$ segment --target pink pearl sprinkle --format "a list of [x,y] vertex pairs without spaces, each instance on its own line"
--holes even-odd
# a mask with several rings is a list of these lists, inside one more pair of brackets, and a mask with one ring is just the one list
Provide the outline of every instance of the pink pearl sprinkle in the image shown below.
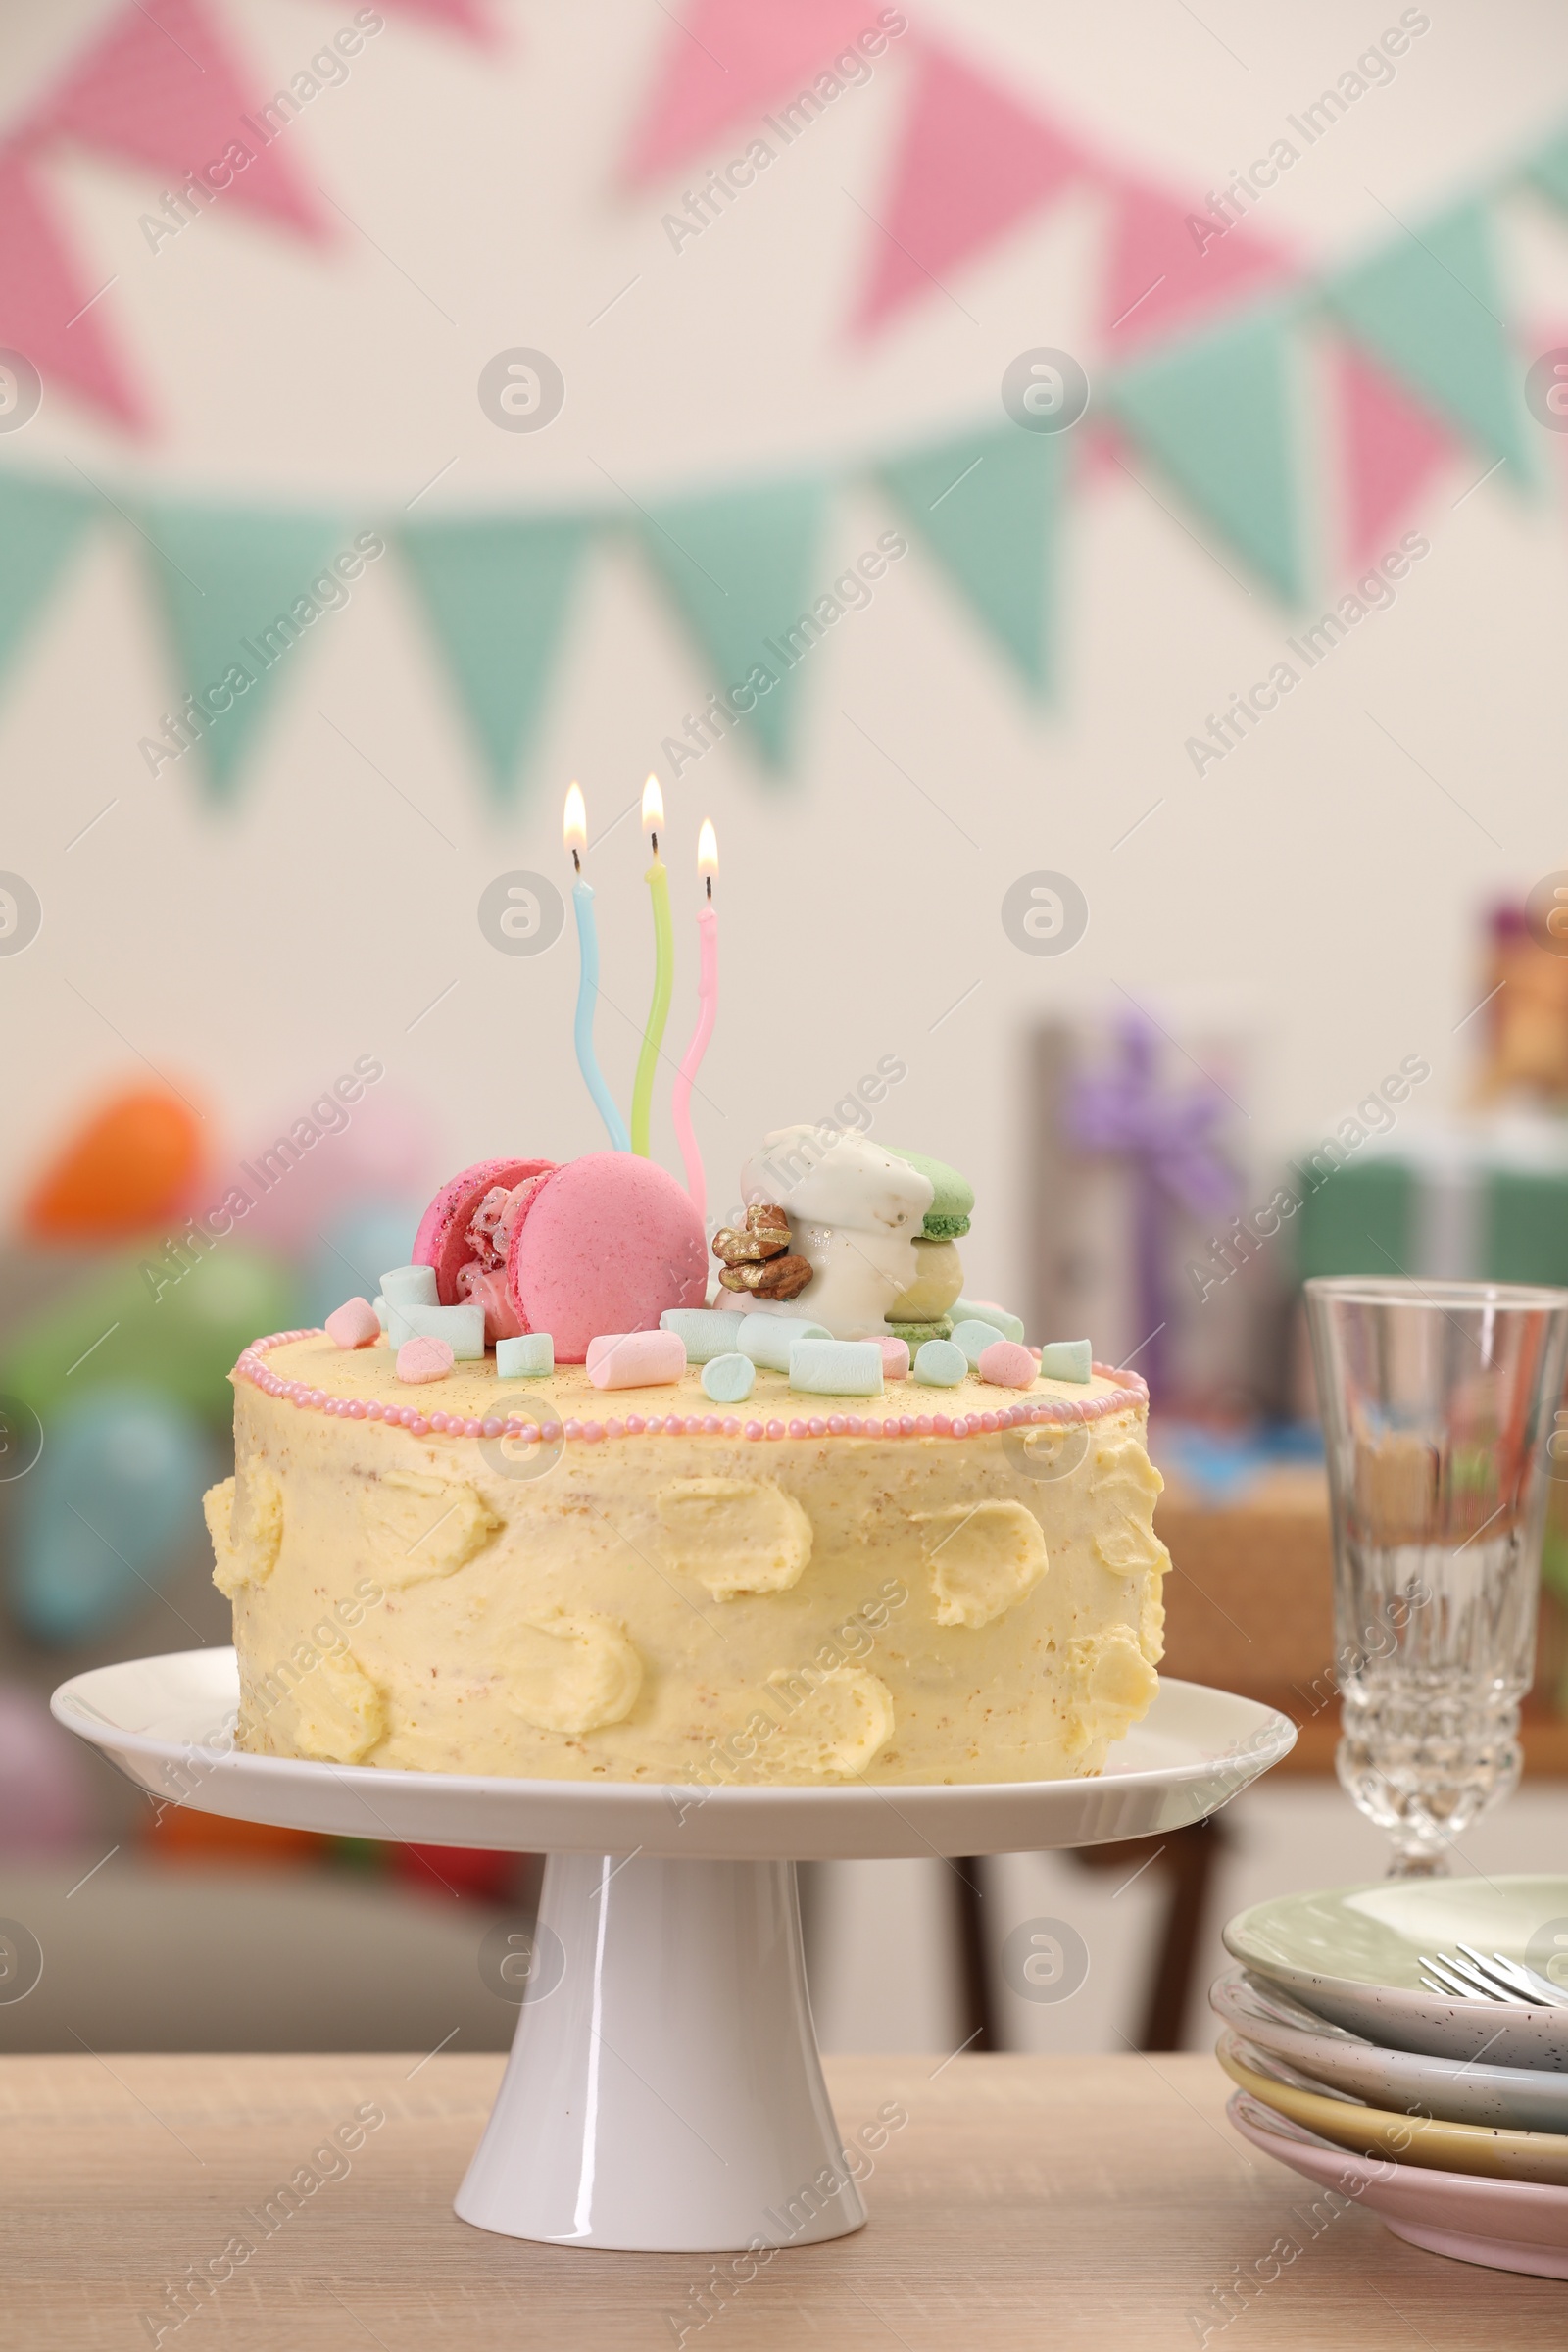
[[720,1430],[720,1422],[719,1417],[712,1415],[703,1416],[701,1427],[704,1434],[712,1435],[718,1434]]
[[522,1433],[531,1443],[536,1437],[546,1443],[554,1444],[567,1433],[559,1421],[551,1420],[535,1429],[531,1423],[524,1423]]
[[746,1439],[753,1441],[760,1440],[764,1434],[761,1424],[754,1420],[746,1423],[744,1433]]
[[366,1407],[366,1417],[372,1422],[382,1420],[384,1408],[378,1400],[371,1400]]
[[627,1415],[624,1425],[626,1433],[633,1436],[642,1434],[647,1426],[643,1417],[635,1414]]
[[847,1434],[856,1435],[861,1434],[864,1426],[861,1417],[854,1414],[845,1417],[844,1426]]
[[429,1425],[432,1432],[439,1434],[445,1434],[448,1425],[446,1414],[435,1412],[429,1416]]
[[933,1433],[933,1418],[928,1415],[919,1415],[915,1417],[914,1425],[916,1433],[921,1436],[927,1436]]
[[308,1392],[307,1401],[312,1408],[320,1408],[326,1401],[325,1393],[318,1389],[314,1389]]
[[837,1414],[828,1416],[826,1427],[829,1434],[838,1435],[844,1434],[846,1424],[844,1416]]
[[575,1440],[582,1435],[581,1425],[576,1418],[567,1418],[564,1425],[564,1434],[569,1440]]
[[819,1438],[826,1434],[826,1423],[822,1418],[813,1416],[807,1423],[808,1433],[814,1438]]
[[807,1424],[799,1418],[793,1418],[788,1425],[789,1435],[793,1438],[801,1438],[807,1436]]
[[898,1418],[889,1417],[884,1419],[882,1424],[883,1434],[890,1438],[900,1436],[900,1422]]
[[612,1417],[605,1423],[605,1432],[608,1439],[618,1439],[623,1433],[623,1423],[619,1418]]
[[408,1424],[410,1433],[418,1438],[428,1434],[428,1423],[425,1417],[416,1413]]
[[357,1420],[362,1420],[367,1417],[368,1407],[363,1400],[355,1399],[348,1405],[348,1417]]
[[646,1426],[649,1434],[659,1434],[662,1432],[664,1425],[662,1416],[656,1415],[648,1418]]
[[291,1403],[298,1409],[304,1409],[307,1402],[305,1392],[295,1386],[290,1397]]
[[785,1426],[782,1421],[775,1419],[770,1419],[765,1426],[765,1434],[768,1440],[780,1440],[786,1435]]
[[902,1415],[899,1424],[901,1435],[907,1436],[914,1434],[917,1426],[915,1417],[907,1415]]
[[504,1421],[494,1416],[488,1416],[482,1421],[479,1434],[487,1439],[493,1439],[503,1434]]
[[739,1433],[741,1425],[738,1419],[734,1417],[726,1417],[722,1423],[722,1434],[732,1438]]
[[519,1436],[527,1445],[541,1442],[544,1434],[539,1426],[525,1419],[516,1421],[511,1425],[514,1434]]
[[963,1417],[954,1417],[948,1434],[956,1440],[967,1438],[968,1432],[967,1425]]
[[[605,1433],[604,1427],[598,1420],[590,1419],[582,1424],[580,1433],[583,1441],[587,1443],[597,1443],[603,1440]],[[570,1424],[568,1423],[568,1434],[570,1434]]]
[[703,1427],[703,1421],[697,1416],[687,1416],[684,1422],[684,1431],[686,1435],[693,1436],[700,1434]]
[[998,1426],[998,1417],[995,1412],[987,1411],[980,1416],[980,1428],[987,1433],[994,1433]]
[[484,1425],[477,1417],[466,1417],[464,1422],[464,1434],[469,1438],[477,1438],[483,1433]]

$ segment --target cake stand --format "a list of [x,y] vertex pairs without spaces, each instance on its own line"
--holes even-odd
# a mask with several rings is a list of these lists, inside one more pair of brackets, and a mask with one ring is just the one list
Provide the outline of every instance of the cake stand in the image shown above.
[[806,1986],[795,1873],[798,1859],[974,1856],[1105,1842],[1173,1831],[1206,1817],[1290,1750],[1297,1733],[1287,1718],[1246,1699],[1171,1679],[1098,1778],[997,1785],[717,1788],[441,1775],[253,1756],[231,1746],[239,1688],[233,1650],[212,1648],[100,1667],[61,1686],[53,1712],[153,1796],[231,1818],[344,1836],[548,1854],[536,1931],[514,1955],[523,1993],[512,2055],[492,2114],[455,2203],[460,2218],[491,2231],[572,2246],[705,2253],[815,2242],[856,2230],[867,2217],[823,2084]]

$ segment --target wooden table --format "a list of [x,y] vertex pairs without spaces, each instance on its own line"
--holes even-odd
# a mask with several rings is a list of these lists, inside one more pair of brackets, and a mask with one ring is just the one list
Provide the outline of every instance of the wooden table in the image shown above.
[[[449,2053],[428,2057],[19,2057],[0,2063],[0,2177],[7,2236],[0,2268],[0,2343],[32,2352],[146,2347],[164,2314],[164,2347],[303,2352],[380,2345],[384,2352],[568,2352],[673,2347],[937,2352],[1166,2352],[1225,2340],[1228,2352],[1352,2345],[1360,2352],[1560,2351],[1568,2303],[1563,2285],[1453,2264],[1403,2245],[1357,2206],[1313,2225],[1309,2184],[1250,2151],[1222,2121],[1227,2084],[1209,2058],[848,2058],[828,2062],[829,2082],[847,2137],[887,2108],[908,2120],[893,2130],[866,2184],[869,2228],[837,2243],[783,2252],[702,2324],[712,2258],[573,2252],[487,2235],[456,2221],[450,2203],[495,2088],[501,2060]],[[255,2248],[176,2329],[164,2292],[239,2239]],[[1301,2250],[1226,2328],[1216,2295],[1284,2237]],[[356,2148],[302,2173],[335,2131],[367,2111],[386,2117]],[[276,2193],[294,2180],[297,2210]]]

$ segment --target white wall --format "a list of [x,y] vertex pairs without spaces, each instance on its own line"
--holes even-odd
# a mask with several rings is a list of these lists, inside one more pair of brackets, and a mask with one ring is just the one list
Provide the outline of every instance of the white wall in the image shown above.
[[[1261,594],[1244,595],[1139,485],[1115,475],[1076,512],[1070,541],[1061,707],[1032,711],[918,552],[809,660],[797,781],[768,783],[735,745],[713,750],[669,796],[679,937],[689,945],[687,860],[705,811],[721,831],[724,1004],[698,1121],[716,1194],[761,1127],[817,1113],[886,1052],[909,1063],[880,1131],[959,1160],[981,1191],[970,1277],[993,1296],[1009,1290],[1027,1171],[1017,1165],[1016,1032],[1031,1013],[1109,999],[1230,1011],[1256,1033],[1259,1152],[1340,1114],[1406,1052],[1430,1056],[1445,1100],[1462,1090],[1476,906],[1568,858],[1559,707],[1568,556],[1555,442],[1536,510],[1464,465],[1424,503],[1432,558],[1240,751],[1197,781],[1182,741],[1224,695],[1265,671],[1291,623]],[[1075,200],[961,277],[964,316],[938,295],[866,350],[843,334],[878,205],[908,62],[894,53],[720,222],[675,256],[659,224],[669,193],[623,194],[612,167],[671,19],[636,0],[564,10],[496,4],[510,36],[501,59],[396,20],[287,133],[289,161],[353,217],[318,251],[218,206],[154,256],[136,226],[153,183],[84,159],[50,168],[114,329],[165,427],[142,453],[58,400],[0,458],[229,495],[334,497],[394,513],[454,459],[421,509],[647,492],[808,458],[842,459],[998,414],[997,379],[1017,349],[1051,340],[1097,362],[1090,299],[1102,214]],[[564,1156],[601,1141],[570,1057],[571,938],[535,963],[494,955],[473,917],[481,887],[506,866],[560,868],[560,795],[579,775],[597,827],[632,803],[662,739],[710,683],[629,549],[593,562],[530,780],[514,813],[496,815],[397,563],[385,561],[297,655],[237,811],[209,813],[189,760],[149,779],[135,747],[177,689],[123,528],[79,562],[0,699],[3,856],[45,899],[43,934],[0,972],[8,1081],[0,1183],[10,1189],[95,1079],[150,1061],[211,1097],[215,1126],[243,1141],[367,1050],[436,1113],[451,1163],[501,1148]],[[1014,0],[929,1],[923,17],[1176,189],[1201,196],[1398,16],[1338,0],[1289,15],[1252,0],[1043,12]],[[1501,165],[1568,100],[1568,19],[1545,0],[1432,1],[1432,32],[1271,194],[1265,222],[1315,261],[1348,253]],[[595,855],[606,944],[602,1058],[624,1102],[650,976],[635,813]],[[1017,955],[997,916],[1008,881],[1038,864],[1072,872],[1093,905],[1088,938],[1059,964]],[[563,416],[538,437],[495,431],[473,393],[484,361],[519,341],[552,351],[570,387]],[[352,12],[224,1],[223,16],[270,89]],[[1530,317],[1568,331],[1568,232],[1521,207],[1508,254]],[[838,570],[888,519],[870,496],[841,502],[824,571]],[[1371,723],[1371,711],[1481,820],[1474,823]],[[694,1004],[688,956],[669,1034],[683,1040]]]

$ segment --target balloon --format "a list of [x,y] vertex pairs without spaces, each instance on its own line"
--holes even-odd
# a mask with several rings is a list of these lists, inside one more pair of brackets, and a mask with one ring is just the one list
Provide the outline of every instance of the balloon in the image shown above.
[[[324,1095],[308,1107],[308,1119],[279,1121],[237,1165],[238,1178],[256,1197],[246,1224],[247,1238],[289,1257],[304,1257],[313,1251],[329,1220],[368,1199],[391,1200],[430,1194],[434,1128],[430,1117],[415,1101],[381,1083],[349,1107]],[[302,1132],[314,1132],[317,1139],[307,1147],[292,1149]],[[290,1148],[279,1153],[278,1142]]]
[[90,1836],[96,1810],[86,1775],[81,1744],[55,1722],[43,1694],[18,1683],[0,1683],[0,1788],[5,1793],[0,1809],[0,1852],[11,1858],[55,1854],[79,1848]]
[[201,1526],[201,1497],[215,1467],[209,1444],[192,1415],[163,1396],[132,1386],[99,1390],[47,1421],[42,1458],[19,1487],[18,1535],[11,1575],[13,1607],[24,1628],[40,1642],[64,1644],[89,1638],[136,1612],[167,1577],[180,1551]]
[[122,1237],[161,1223],[178,1222],[187,1206],[202,1160],[200,1121],[188,1104],[165,1089],[135,1088],[112,1097],[74,1133],[44,1171],[22,1207],[24,1229],[40,1239],[100,1241]]
[[323,1225],[317,1249],[307,1262],[299,1310],[301,1322],[312,1327],[324,1325],[326,1315],[354,1295],[374,1300],[383,1271],[409,1263],[422,1209],[419,1200],[399,1201],[366,1199],[345,1206]]
[[243,1347],[256,1338],[294,1325],[296,1286],[284,1268],[230,1237],[202,1252],[191,1245],[184,1273],[159,1245],[119,1258],[24,1320],[0,1361],[0,1389],[29,1405],[46,1424],[85,1396],[109,1385],[134,1384],[225,1426],[233,1409],[227,1376]]

